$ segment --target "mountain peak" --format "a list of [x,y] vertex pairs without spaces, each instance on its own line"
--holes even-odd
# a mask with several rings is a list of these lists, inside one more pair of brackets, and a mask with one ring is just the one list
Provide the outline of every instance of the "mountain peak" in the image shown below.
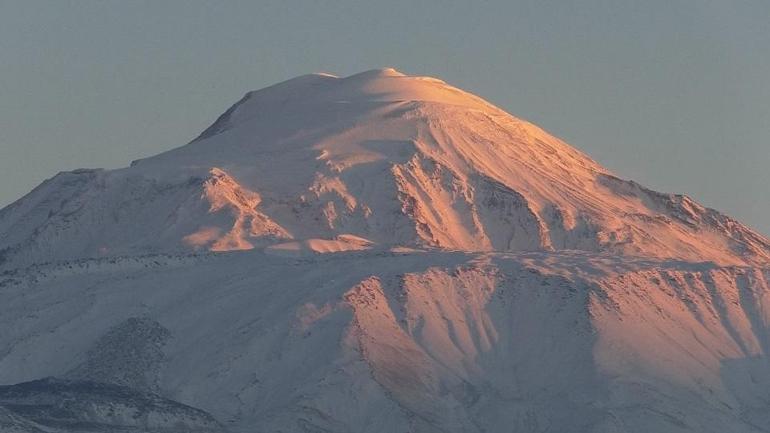
[[767,433],[770,422],[770,241],[739,223],[682,195],[660,193],[616,176],[558,138],[440,80],[378,69],[342,78],[327,74],[305,75],[247,94],[191,143],[120,169],[63,171],[0,212],[0,385],[0,404],[0,431],[182,432],[311,431],[482,433],[499,431],[603,433],[640,432]]
[[382,67],[384,68],[373,69],[362,72],[350,76],[347,78],[364,78],[387,77],[403,77],[408,76],[392,67]]
[[495,107],[478,97],[454,87],[439,79],[429,77],[408,75],[391,68],[380,68],[366,71],[341,78],[331,74],[321,73],[302,75],[266,88],[247,93],[246,97],[236,105],[244,109],[249,106],[256,110],[263,109],[277,110],[286,109],[294,110],[302,106],[316,106],[323,104],[418,101],[463,106],[470,108],[495,111]]
[[681,196],[658,193],[615,176],[587,156],[534,125],[514,117],[474,95],[434,78],[405,75],[391,68],[376,69],[341,78],[328,74],[308,74],[247,94],[190,144],[140,161],[123,170],[57,176],[0,213],[0,249],[5,249],[6,260],[39,261],[58,257],[207,248],[213,250],[265,248],[282,241],[318,245],[354,238],[374,248],[430,248],[471,251],[534,251],[579,250],[666,259],[741,264],[770,262],[770,241],[732,219]]

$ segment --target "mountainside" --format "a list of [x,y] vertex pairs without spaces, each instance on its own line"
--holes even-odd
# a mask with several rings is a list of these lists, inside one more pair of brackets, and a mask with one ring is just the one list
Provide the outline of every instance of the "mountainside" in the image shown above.
[[381,69],[341,78],[322,73],[303,76],[248,94],[189,144],[116,170],[79,170],[58,174],[0,213],[0,431],[41,432],[500,432],[640,433],[645,432],[770,433],[770,241],[742,224],[683,195],[659,193],[620,178],[549,133],[440,80]]
[[[770,347],[770,270],[654,261],[575,253],[488,253],[434,252],[390,253],[350,252],[291,259],[255,251],[176,257],[162,256],[78,261],[8,274],[1,285],[0,383],[24,382],[54,375],[68,380],[96,381],[147,390],[209,414],[234,432],[670,432],[770,432],[770,363],[765,355]],[[104,407],[112,402],[93,396]]]

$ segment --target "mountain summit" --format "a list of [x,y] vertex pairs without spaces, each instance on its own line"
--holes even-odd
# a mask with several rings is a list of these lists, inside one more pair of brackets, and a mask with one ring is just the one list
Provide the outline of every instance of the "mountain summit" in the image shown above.
[[409,76],[387,67],[342,78],[327,74],[305,75],[247,94],[190,143],[117,170],[79,170],[57,174],[0,213],[0,430],[23,432],[279,432],[480,433],[484,432],[667,433],[767,433],[770,429],[770,241],[740,223],[685,196],[655,192],[617,176],[549,133],[437,78]]
[[698,204],[687,196],[658,193],[615,176],[588,157],[534,125],[514,117],[478,97],[433,78],[409,76],[387,67],[342,78],[327,74],[304,75],[246,95],[189,144],[157,156],[134,162],[130,168],[110,171],[84,170],[59,174],[0,213],[0,244],[5,262],[30,263],[67,258],[205,249],[218,251],[271,247],[285,252],[309,246],[334,249],[398,247],[472,251],[535,251],[578,250],[728,264],[767,264],[770,260],[770,243],[760,235],[728,217]]

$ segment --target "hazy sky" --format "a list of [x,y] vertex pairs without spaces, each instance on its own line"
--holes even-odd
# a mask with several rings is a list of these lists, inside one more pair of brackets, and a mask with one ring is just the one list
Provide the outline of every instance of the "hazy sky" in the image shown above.
[[0,206],[11,202],[56,172],[81,167],[115,167],[187,143],[244,93],[306,72],[325,71],[343,75],[390,65],[406,73],[432,75],[477,94],[565,139],[620,175],[659,190],[686,193],[770,235],[770,0],[526,1],[274,1],[64,1],[0,0]]

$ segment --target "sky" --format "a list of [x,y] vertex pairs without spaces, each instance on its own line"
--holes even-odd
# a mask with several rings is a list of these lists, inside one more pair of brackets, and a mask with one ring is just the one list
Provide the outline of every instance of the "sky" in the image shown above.
[[685,193],[770,235],[770,2],[766,0],[702,0],[466,1],[202,1],[198,0],[132,1],[0,0],[0,207],[10,203],[58,172],[83,167],[115,168],[187,143],[248,91],[311,72],[328,72],[343,76],[388,65],[408,74],[435,76],[486,99],[516,115],[537,124],[585,152],[617,174],[664,192]]

